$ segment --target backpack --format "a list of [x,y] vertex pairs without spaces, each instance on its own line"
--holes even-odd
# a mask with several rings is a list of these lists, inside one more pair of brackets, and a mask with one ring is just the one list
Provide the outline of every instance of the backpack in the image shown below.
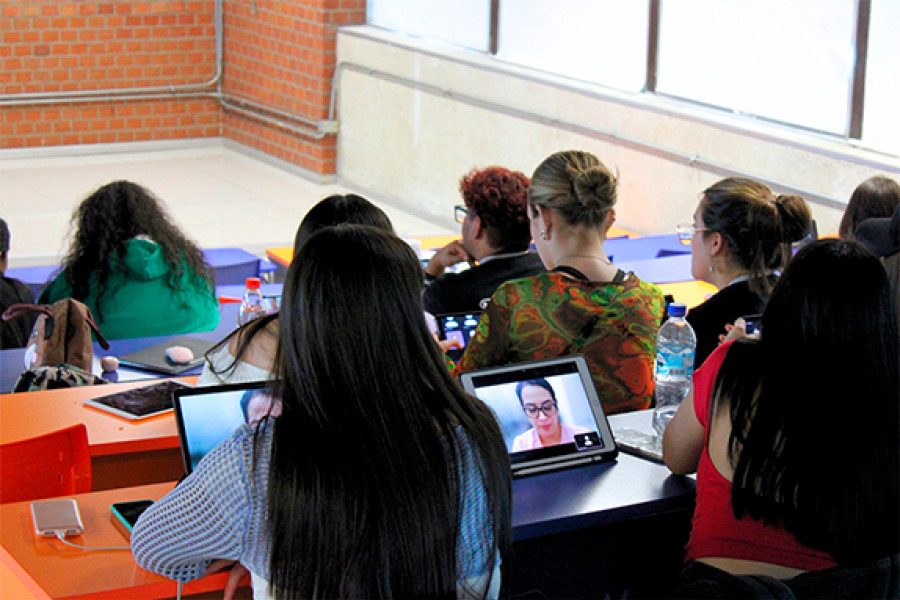
[[64,364],[59,364],[54,366],[42,366],[26,370],[20,375],[15,384],[12,393],[52,389],[57,389],[104,384],[108,383],[104,379],[80,368]]
[[91,334],[92,330],[103,349],[108,349],[109,345],[101,333],[92,316],[88,307],[77,300],[66,298],[49,305],[15,304],[9,307],[2,315],[2,319],[6,321],[35,313],[39,313],[26,344],[25,365],[26,369],[34,369],[44,366],[52,366],[64,363],[89,372],[92,368],[93,351]]

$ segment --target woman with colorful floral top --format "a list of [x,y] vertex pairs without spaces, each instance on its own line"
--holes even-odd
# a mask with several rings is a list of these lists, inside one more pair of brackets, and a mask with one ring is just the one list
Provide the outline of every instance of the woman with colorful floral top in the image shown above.
[[655,285],[639,280],[634,274],[621,271],[607,257],[602,244],[615,219],[616,177],[591,153],[573,150],[556,153],[544,160],[535,170],[529,191],[529,211],[532,235],[547,272],[535,276],[506,282],[497,290],[483,314],[477,330],[459,364],[460,373],[487,367],[580,353],[586,357],[599,396],[607,415],[648,408],[652,397],[656,334],[665,308],[662,293]]

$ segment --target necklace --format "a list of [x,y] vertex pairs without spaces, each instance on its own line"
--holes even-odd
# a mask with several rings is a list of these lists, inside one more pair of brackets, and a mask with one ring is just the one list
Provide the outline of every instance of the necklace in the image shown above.
[[568,258],[585,258],[590,259],[597,260],[606,264],[612,266],[612,262],[605,256],[600,255],[580,254],[575,253],[565,255],[559,258],[557,262],[561,264]]

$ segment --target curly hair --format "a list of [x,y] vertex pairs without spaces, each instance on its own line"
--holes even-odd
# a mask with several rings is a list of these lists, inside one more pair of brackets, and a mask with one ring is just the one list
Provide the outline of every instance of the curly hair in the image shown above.
[[177,290],[179,280],[185,272],[198,274],[212,290],[213,284],[210,270],[200,249],[182,233],[172,221],[162,204],[149,190],[133,182],[120,180],[102,186],[82,201],[71,218],[72,238],[69,250],[62,263],[75,300],[84,300],[89,295],[91,286],[96,284],[102,291],[100,297],[106,292],[105,285],[111,273],[110,258],[115,254],[124,259],[126,241],[140,235],[147,236],[161,247],[165,261],[170,268],[168,284]]
[[466,207],[477,215],[485,226],[490,244],[507,252],[514,252],[526,250],[530,244],[531,238],[527,209],[527,192],[529,185],[529,178],[522,173],[501,167],[494,166],[483,169],[474,169],[461,178],[459,188]]

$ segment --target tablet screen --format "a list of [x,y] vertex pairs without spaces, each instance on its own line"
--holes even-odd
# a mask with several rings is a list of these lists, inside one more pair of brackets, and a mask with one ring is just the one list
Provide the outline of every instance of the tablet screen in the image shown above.
[[174,380],[165,380],[154,384],[84,401],[86,405],[106,411],[128,419],[138,419],[145,418],[168,411],[173,409],[172,394],[177,389],[191,387],[184,383]]

